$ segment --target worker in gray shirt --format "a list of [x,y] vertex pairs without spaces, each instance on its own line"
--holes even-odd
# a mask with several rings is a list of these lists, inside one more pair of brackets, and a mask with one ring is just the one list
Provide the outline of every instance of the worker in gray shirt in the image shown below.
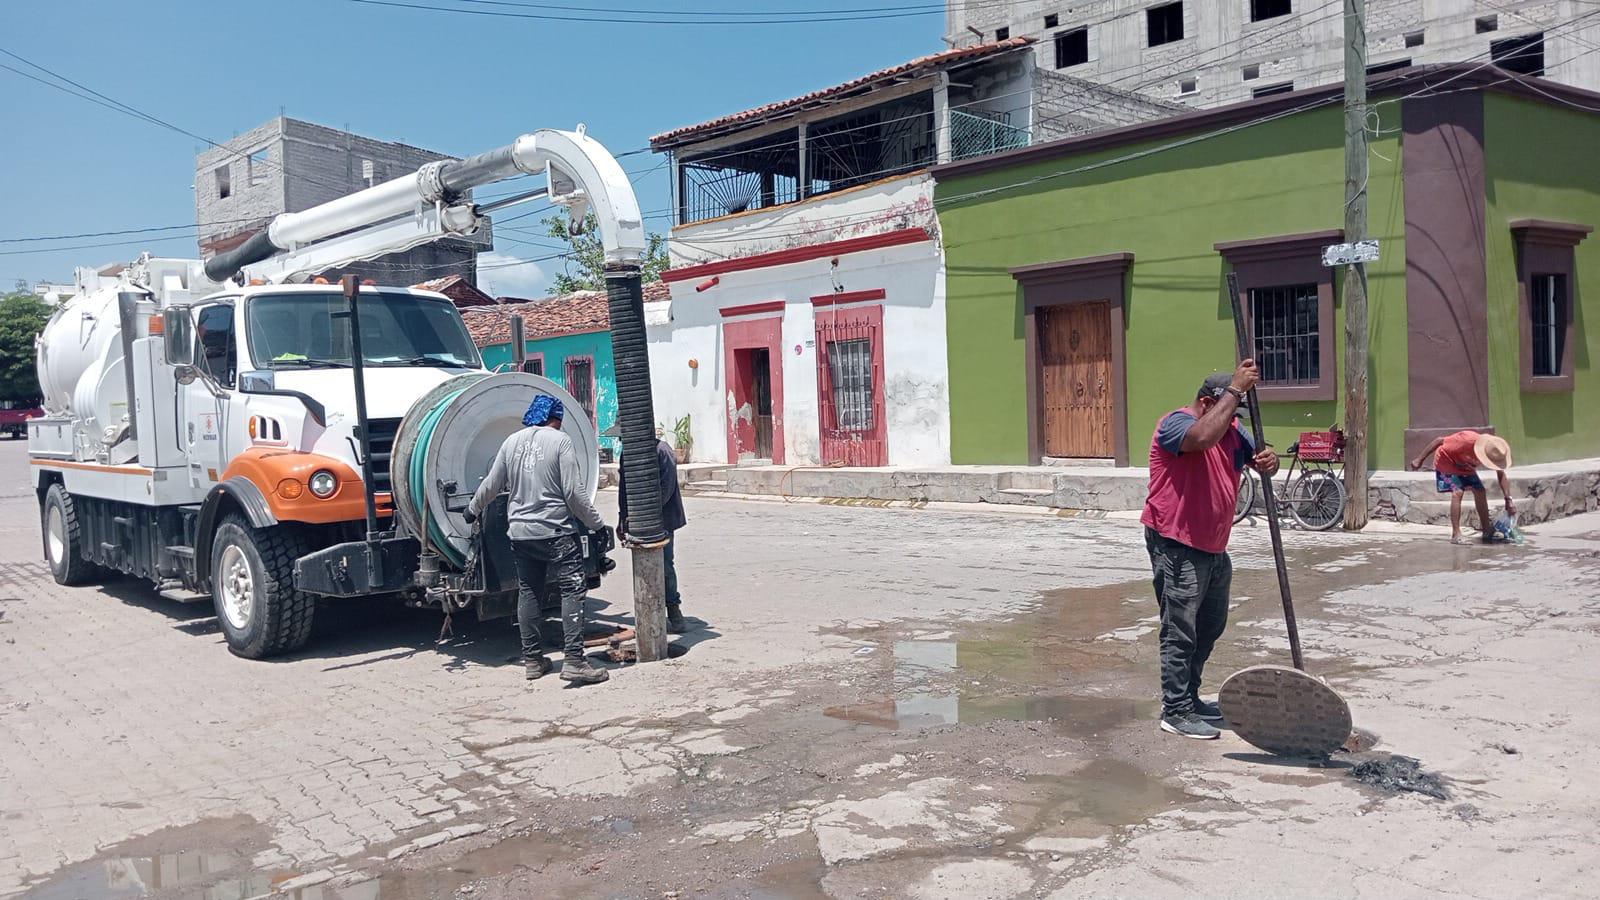
[[572,439],[561,431],[564,413],[561,401],[540,394],[523,417],[526,428],[509,436],[500,448],[489,471],[470,502],[464,518],[474,523],[489,503],[504,490],[509,490],[508,523],[519,576],[518,621],[527,680],[535,680],[553,668],[543,653],[540,630],[541,600],[551,566],[560,592],[565,658],[559,678],[579,684],[606,682],[609,673],[590,664],[584,654],[584,608],[586,582],[581,551],[576,536],[579,524],[595,532],[606,526],[586,492]]

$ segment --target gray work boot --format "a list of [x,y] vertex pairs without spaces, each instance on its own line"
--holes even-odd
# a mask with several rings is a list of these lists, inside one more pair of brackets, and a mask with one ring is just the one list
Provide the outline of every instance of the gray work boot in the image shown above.
[[564,662],[559,676],[561,680],[580,685],[603,683],[608,680],[609,674],[606,670],[595,667],[586,659],[579,659],[575,660],[569,658]]
[[553,665],[548,658],[541,656],[534,659],[525,661],[526,679],[530,681],[538,679],[552,671]]
[[669,634],[684,634],[688,629],[686,622],[681,612],[681,604],[668,604],[667,609],[667,620],[666,629]]

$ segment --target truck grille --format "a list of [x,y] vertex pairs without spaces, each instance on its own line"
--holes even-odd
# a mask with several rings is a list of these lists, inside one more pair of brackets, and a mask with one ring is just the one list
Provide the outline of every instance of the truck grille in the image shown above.
[[369,419],[369,431],[368,440],[370,448],[374,485],[374,490],[378,492],[390,492],[392,484],[390,474],[393,447],[400,422],[398,418],[389,419]]

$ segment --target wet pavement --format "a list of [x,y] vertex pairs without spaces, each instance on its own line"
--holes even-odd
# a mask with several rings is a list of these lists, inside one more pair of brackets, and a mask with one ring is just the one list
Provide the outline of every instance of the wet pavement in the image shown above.
[[[1184,895],[1203,890],[1231,896],[1588,896],[1600,789],[1592,786],[1600,724],[1587,710],[1600,615],[1600,526],[1577,519],[1536,530],[1525,548],[1452,547],[1426,531],[1414,537],[1289,534],[1287,541],[1308,663],[1348,699],[1363,739],[1328,762],[1267,757],[1228,733],[1218,742],[1182,741],[1155,730],[1156,621],[1140,532],[1126,523],[1005,514],[862,509],[692,499],[680,562],[690,613],[711,626],[686,636],[683,658],[614,672],[610,684],[578,690],[522,682],[509,627],[456,623],[456,637],[438,643],[438,617],[362,604],[333,611],[303,655],[259,664],[229,657],[205,610],[160,601],[135,584],[62,590],[39,567],[31,497],[0,489],[0,660],[0,892],[40,897],[349,898],[502,897],[983,897]],[[1235,669],[1288,657],[1265,531],[1238,533],[1232,622],[1208,669],[1207,694]],[[1353,770],[1392,768],[1396,757],[1414,758],[1450,799],[1362,784]],[[626,560],[592,604],[604,621],[626,621]],[[0,479],[16,472],[0,444]]]

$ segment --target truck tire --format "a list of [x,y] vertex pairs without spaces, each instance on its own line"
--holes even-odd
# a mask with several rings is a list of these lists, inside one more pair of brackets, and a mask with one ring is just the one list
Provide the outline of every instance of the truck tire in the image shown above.
[[252,528],[243,516],[231,513],[220,522],[213,539],[211,585],[218,621],[232,653],[245,658],[261,659],[301,648],[310,637],[316,598],[294,588],[293,573],[295,560],[306,551],[302,537],[290,526],[281,525],[258,529]]
[[57,583],[66,586],[79,586],[94,580],[101,570],[83,556],[81,529],[72,497],[60,483],[50,485],[41,508],[41,526],[46,560]]

